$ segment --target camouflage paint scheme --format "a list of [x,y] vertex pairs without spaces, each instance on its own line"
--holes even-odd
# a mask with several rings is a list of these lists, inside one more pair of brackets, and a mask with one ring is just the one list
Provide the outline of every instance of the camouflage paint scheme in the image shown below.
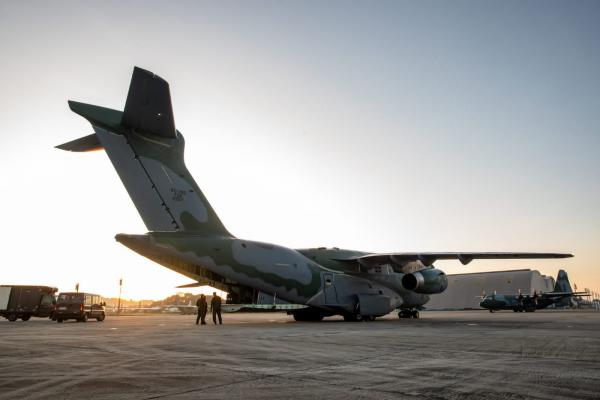
[[[75,152],[105,149],[149,231],[145,234],[117,234],[116,240],[136,252],[164,266],[205,284],[230,292],[261,291],[292,303],[308,305],[315,320],[327,315],[340,314],[353,320],[383,315],[398,308],[411,309],[426,304],[430,294],[442,292],[447,284],[446,275],[432,266],[435,259],[457,259],[466,264],[474,258],[516,258],[565,257],[571,255],[559,254],[511,253],[407,253],[375,254],[351,250],[317,248],[296,250],[273,244],[238,239],[228,232],[186,168],[184,160],[185,137],[175,128],[168,83],[152,73],[135,67],[124,112],[92,105],[70,101],[70,109],[90,121],[95,133],[56,147]],[[407,282],[413,287],[406,289]]]

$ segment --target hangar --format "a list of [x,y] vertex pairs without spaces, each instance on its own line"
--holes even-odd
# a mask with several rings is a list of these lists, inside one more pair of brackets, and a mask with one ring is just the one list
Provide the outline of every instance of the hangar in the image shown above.
[[525,294],[535,291],[549,292],[553,291],[555,282],[554,278],[540,274],[538,270],[524,269],[515,270],[471,273],[448,275],[448,288],[442,293],[431,297],[430,301],[425,306],[426,310],[445,310],[478,309],[482,293],[492,294],[495,290],[498,294],[516,294],[520,291]]

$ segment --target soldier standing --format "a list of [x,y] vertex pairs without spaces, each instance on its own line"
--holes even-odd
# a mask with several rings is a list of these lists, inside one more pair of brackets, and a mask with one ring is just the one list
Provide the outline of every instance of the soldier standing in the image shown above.
[[197,299],[196,305],[198,309],[196,324],[197,325],[200,319],[202,325],[206,324],[205,319],[207,311],[208,305],[206,299],[206,297],[203,293],[198,300]]
[[217,294],[216,292],[213,292],[213,296],[211,302],[211,306],[212,316],[214,324],[217,324],[217,317],[218,315],[219,324],[222,324],[221,310],[221,306],[222,300]]

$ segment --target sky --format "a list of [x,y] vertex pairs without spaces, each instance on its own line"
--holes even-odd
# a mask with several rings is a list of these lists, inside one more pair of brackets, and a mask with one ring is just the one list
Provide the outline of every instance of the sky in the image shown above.
[[0,239],[3,250],[0,278],[1,284],[45,284],[72,291],[78,281],[82,290],[116,297],[123,277],[123,298],[163,298],[191,280],[137,255],[114,240],[115,233],[146,233],[143,223],[104,152],[77,154],[58,151],[54,146],[93,132],[89,123],[69,110],[67,99],[122,110],[134,65],[150,70],[170,82],[176,126],[186,137],[186,165],[229,231],[240,238],[270,242],[294,248],[329,246],[377,252],[426,251],[528,251],[573,253],[575,258],[560,260],[473,261],[466,267],[454,261],[436,264],[448,273],[531,268],[553,277],[563,267],[577,287],[600,291],[600,271],[597,260],[600,236],[600,3],[596,1],[301,1],[202,1],[0,2],[0,199],[3,211]]

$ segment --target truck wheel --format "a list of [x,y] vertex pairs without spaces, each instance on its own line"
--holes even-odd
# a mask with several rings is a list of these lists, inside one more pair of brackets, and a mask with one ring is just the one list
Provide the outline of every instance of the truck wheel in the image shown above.
[[11,322],[13,322],[17,320],[17,318],[16,314],[8,314],[10,315],[6,318]]
[[77,321],[82,322],[87,322],[88,318],[87,313],[85,314]]
[[56,322],[57,320],[57,323],[62,323],[63,321],[63,319],[61,318],[57,318]]
[[96,318],[98,322],[102,322],[105,318],[105,314],[103,313],[98,317]]
[[27,321],[29,320],[31,316],[27,315],[21,317],[22,321]]

